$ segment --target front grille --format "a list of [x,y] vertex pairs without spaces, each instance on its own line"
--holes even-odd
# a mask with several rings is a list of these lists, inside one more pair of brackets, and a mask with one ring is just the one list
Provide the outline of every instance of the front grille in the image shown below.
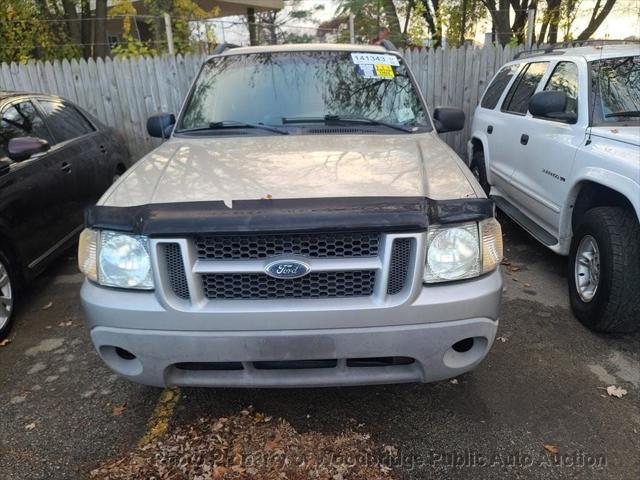
[[380,234],[375,232],[335,232],[331,233],[297,234],[232,235],[220,235],[200,236],[195,239],[199,259],[211,260],[235,260],[256,259],[282,255],[298,255],[314,258],[345,257],[373,257],[378,255]]
[[168,243],[163,245],[165,261],[169,279],[169,284],[174,294],[178,297],[184,299],[188,299],[190,298],[185,271],[184,264],[179,244],[175,243]]
[[394,241],[393,245],[390,271],[387,289],[387,293],[390,295],[394,295],[400,293],[404,288],[407,282],[411,255],[411,250],[412,240],[409,238],[401,238]]
[[276,279],[262,273],[240,273],[206,274],[202,275],[203,285],[205,296],[210,299],[238,299],[247,300],[293,298],[330,298],[363,297],[372,295],[375,281],[375,270],[355,270],[352,271],[313,272],[303,277],[294,279]]

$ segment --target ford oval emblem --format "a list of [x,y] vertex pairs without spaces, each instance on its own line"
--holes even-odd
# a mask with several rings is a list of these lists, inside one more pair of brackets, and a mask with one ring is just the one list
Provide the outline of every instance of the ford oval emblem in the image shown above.
[[270,277],[281,279],[291,279],[303,277],[310,272],[310,266],[303,262],[295,260],[279,260],[268,264],[265,269],[265,271]]

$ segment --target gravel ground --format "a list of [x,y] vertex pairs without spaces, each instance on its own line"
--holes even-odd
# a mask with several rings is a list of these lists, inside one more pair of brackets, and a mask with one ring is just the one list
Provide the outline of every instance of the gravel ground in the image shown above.
[[[566,260],[546,250],[503,218],[506,239],[505,294],[501,310],[499,336],[486,360],[474,371],[458,378],[456,382],[328,389],[258,390],[184,389],[168,420],[169,430],[195,423],[200,417],[234,416],[250,405],[266,415],[285,420],[301,433],[338,434],[348,429],[368,433],[377,445],[392,445],[398,452],[393,465],[396,476],[409,479],[440,478],[593,478],[640,479],[640,333],[623,336],[605,336],[589,332],[570,315],[566,293]],[[45,479],[84,479],[101,463],[128,454],[148,432],[147,424],[164,391],[123,381],[105,368],[91,347],[77,299],[81,279],[70,251],[25,292],[10,343],[0,349],[0,478],[10,480]],[[621,399],[608,396],[604,388],[610,384],[624,387],[629,393]]]

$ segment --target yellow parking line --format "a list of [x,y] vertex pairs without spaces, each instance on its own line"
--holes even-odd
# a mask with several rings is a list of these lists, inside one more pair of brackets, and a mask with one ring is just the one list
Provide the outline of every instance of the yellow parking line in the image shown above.
[[177,388],[166,389],[162,391],[155,408],[148,422],[145,435],[139,440],[138,445],[143,446],[149,444],[157,439],[167,431],[169,422],[180,399],[181,395],[181,389]]

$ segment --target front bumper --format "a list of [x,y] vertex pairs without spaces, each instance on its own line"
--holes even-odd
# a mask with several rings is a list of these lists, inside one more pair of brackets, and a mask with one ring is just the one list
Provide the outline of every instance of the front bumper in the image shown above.
[[[283,302],[275,301],[252,310],[182,311],[172,309],[158,301],[154,292],[134,292],[109,289],[85,281],[81,293],[82,302],[94,345],[105,363],[117,373],[135,382],[157,386],[278,387],[330,386],[434,381],[452,377],[474,368],[487,354],[495,337],[502,282],[499,270],[479,278],[461,282],[422,287],[402,304],[382,305],[341,303],[341,308],[322,308],[322,301]],[[411,362],[384,366],[354,366],[354,359],[410,358]],[[334,364],[321,368],[308,368],[307,360],[333,360]],[[465,339],[474,339],[462,348],[453,349],[453,345]],[[260,362],[274,362],[282,362],[275,368],[265,368]],[[124,351],[136,356],[131,358]]]

